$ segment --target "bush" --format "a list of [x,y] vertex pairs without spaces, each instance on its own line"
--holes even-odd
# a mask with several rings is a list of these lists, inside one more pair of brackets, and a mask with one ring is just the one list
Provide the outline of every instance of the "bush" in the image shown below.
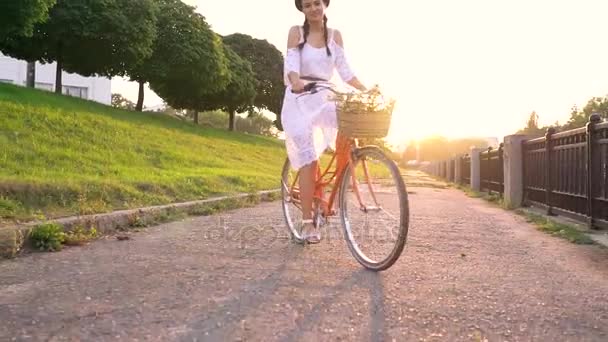
[[111,103],[112,107],[131,111],[134,111],[136,107],[136,104],[122,96],[121,94],[117,94],[115,93],[111,95]]
[[0,218],[14,218],[19,210],[20,210],[20,204],[10,199],[2,197],[0,197]]
[[275,127],[274,122],[266,117],[259,113],[252,113],[248,118],[237,117],[236,126],[236,130],[239,132],[262,135],[265,136],[276,137],[277,133],[278,133]]
[[36,248],[42,251],[58,251],[62,249],[63,245],[62,245],[65,240],[65,234],[62,227],[55,223],[39,224],[34,228],[31,234],[30,238],[35,248]]
[[77,245],[82,245],[92,240],[98,236],[97,230],[93,227],[87,230],[86,230],[81,226],[77,226],[74,230],[66,233],[65,236],[65,244],[74,246]]
[[[248,117],[236,116],[236,131],[238,132],[261,135],[265,136],[276,137],[278,132],[274,126],[273,121],[259,113],[251,113]],[[229,115],[225,112],[217,110],[215,111],[199,112],[199,124],[203,126],[219,129],[227,129],[229,121]]]

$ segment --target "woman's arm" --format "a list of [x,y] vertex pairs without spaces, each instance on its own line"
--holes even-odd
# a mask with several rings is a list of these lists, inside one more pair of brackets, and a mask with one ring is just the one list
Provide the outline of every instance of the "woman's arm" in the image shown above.
[[357,89],[361,91],[366,91],[367,89],[358,79],[357,77],[354,77],[349,81],[346,83]]
[[335,29],[334,32],[334,39],[336,43],[339,47],[336,52],[337,52],[336,61],[336,65],[338,72],[343,80],[348,84],[353,87],[361,91],[368,90],[360,81],[356,76],[349,65],[344,52],[344,45],[342,36],[339,30]]
[[285,63],[285,72],[288,80],[294,92],[302,92],[304,85],[300,78],[300,53],[298,49],[300,38],[300,31],[298,26],[294,26],[289,30],[287,52]]

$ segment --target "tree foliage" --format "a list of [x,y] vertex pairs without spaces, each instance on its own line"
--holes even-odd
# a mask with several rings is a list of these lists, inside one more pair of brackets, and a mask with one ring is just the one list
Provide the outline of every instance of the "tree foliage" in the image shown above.
[[12,36],[5,40],[3,46],[6,53],[14,57],[32,61],[36,60],[46,63],[60,61],[67,71],[76,72],[85,76],[93,75],[114,76],[125,74],[127,65],[133,64],[150,54],[155,32],[155,7],[152,0],[62,0],[53,7],[46,22],[36,25],[31,38]]
[[558,132],[584,127],[585,127],[589,120],[592,114],[597,113],[604,120],[608,119],[608,97],[591,97],[581,111],[576,105],[571,110],[569,119],[565,124],[561,125],[557,122],[551,126],[543,126],[539,128],[538,120],[539,116],[534,112],[531,113],[526,123],[525,127],[517,132],[519,134],[525,134],[538,137],[543,136],[547,131],[551,127],[555,128]]
[[403,162],[406,162],[412,160],[417,160],[418,157],[417,152],[417,142],[414,140],[409,142],[402,154],[402,158]]
[[55,4],[56,0],[5,0],[0,2],[0,40],[12,35],[30,37],[33,32],[34,25],[38,23],[43,22],[48,18],[49,9]]
[[[272,120],[260,113],[255,111],[244,117],[240,115],[236,115],[235,119],[236,123],[236,127],[235,131],[244,133],[260,135],[272,137],[277,137],[278,131],[274,125]],[[228,113],[218,110],[202,112],[199,115],[199,125],[219,129],[225,129],[226,122],[229,117]],[[193,118],[188,115],[189,120]]]
[[544,135],[547,131],[547,127],[539,127],[539,116],[534,110],[530,115],[526,123],[526,126],[518,131],[517,134],[523,134],[535,137],[539,137]]
[[444,160],[456,156],[470,153],[470,147],[485,148],[491,146],[487,139],[470,137],[472,138],[449,139],[442,136],[432,136],[418,141],[412,141],[406,149],[409,151],[408,156],[419,155],[420,161],[427,161]]
[[125,98],[120,94],[116,93],[115,93],[111,95],[111,103],[112,107],[118,108],[126,110],[135,110],[135,104],[131,101]]
[[135,79],[141,79],[150,81],[150,88],[158,94],[170,106],[177,109],[199,109],[203,106],[199,99],[225,88],[229,80],[228,61],[224,54],[220,37],[212,31],[202,15],[194,12],[193,8],[177,0],[162,0],[163,6],[160,11],[164,14],[158,18],[157,40],[154,45],[152,56],[141,66],[140,73],[134,73],[130,76]]
[[200,100],[202,106],[198,109],[209,110],[223,110],[230,114],[229,120],[228,129],[234,131],[235,129],[235,116],[236,112],[252,111],[256,94],[256,81],[250,63],[244,60],[228,46],[223,46],[224,53],[228,60],[229,64],[229,82],[225,88],[204,96]]
[[603,120],[608,119],[608,96],[606,97],[594,97],[590,99],[582,110],[579,110],[575,105],[572,109],[569,120],[562,128],[562,130],[566,130],[573,129],[585,126],[589,122],[590,116],[594,113],[598,113]]
[[[194,14],[194,7],[187,5],[180,1],[174,0],[155,0],[158,7],[156,26],[155,29],[156,34],[152,49],[152,53],[146,58],[141,59],[136,63],[129,65],[127,73],[131,80],[139,83],[139,89],[138,102],[135,109],[139,111],[143,110],[144,92],[144,85],[150,81],[154,76],[160,81],[163,75],[170,74],[173,60],[179,56],[170,55],[173,51],[182,53],[187,49],[188,39],[182,35],[188,30],[184,25],[180,25],[180,21],[189,21]],[[162,51],[162,49],[173,44],[181,44],[186,44],[184,48],[178,50]],[[178,31],[177,28],[183,28]]]
[[246,60],[251,64],[256,80],[256,96],[254,100],[254,106],[260,109],[265,109],[276,114],[277,118],[275,125],[281,130],[280,119],[280,115],[284,93],[283,72],[283,57],[280,51],[273,45],[265,40],[256,39],[248,35],[236,33],[224,37],[223,41],[242,58]]
[[155,32],[156,8],[152,0],[60,0],[49,12],[48,21],[34,25],[32,37],[13,35],[6,37],[0,43],[0,50],[13,57],[30,61],[40,61],[44,63],[58,62],[58,82],[57,87],[61,86],[60,71],[65,70],[86,76],[99,75],[110,77],[125,74],[129,66],[150,55]]

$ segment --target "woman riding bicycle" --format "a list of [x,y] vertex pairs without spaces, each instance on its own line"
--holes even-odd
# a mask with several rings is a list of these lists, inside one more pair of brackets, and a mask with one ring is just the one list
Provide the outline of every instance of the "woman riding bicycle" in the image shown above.
[[329,99],[325,90],[299,98],[297,93],[302,93],[307,82],[316,81],[329,81],[336,70],[344,82],[361,91],[365,91],[366,87],[359,81],[350,67],[345,56],[342,37],[338,30],[328,28],[325,12],[331,0],[295,0],[295,7],[305,14],[304,26],[295,26],[290,29],[288,39],[288,47],[284,67],[284,75],[286,90],[281,115],[281,120],[285,133],[287,155],[293,168],[300,171],[299,182],[303,218],[302,223],[302,236],[307,243],[320,243],[320,233],[313,223],[313,196],[315,184],[315,174],[319,158],[328,147],[335,149],[337,131],[336,104]]

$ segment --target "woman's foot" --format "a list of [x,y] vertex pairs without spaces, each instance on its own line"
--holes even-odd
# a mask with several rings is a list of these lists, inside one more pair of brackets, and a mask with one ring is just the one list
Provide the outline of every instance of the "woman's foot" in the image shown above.
[[310,220],[302,220],[302,237],[305,243],[314,244],[318,244],[321,240],[321,236],[319,230],[315,227],[314,222],[311,218]]

